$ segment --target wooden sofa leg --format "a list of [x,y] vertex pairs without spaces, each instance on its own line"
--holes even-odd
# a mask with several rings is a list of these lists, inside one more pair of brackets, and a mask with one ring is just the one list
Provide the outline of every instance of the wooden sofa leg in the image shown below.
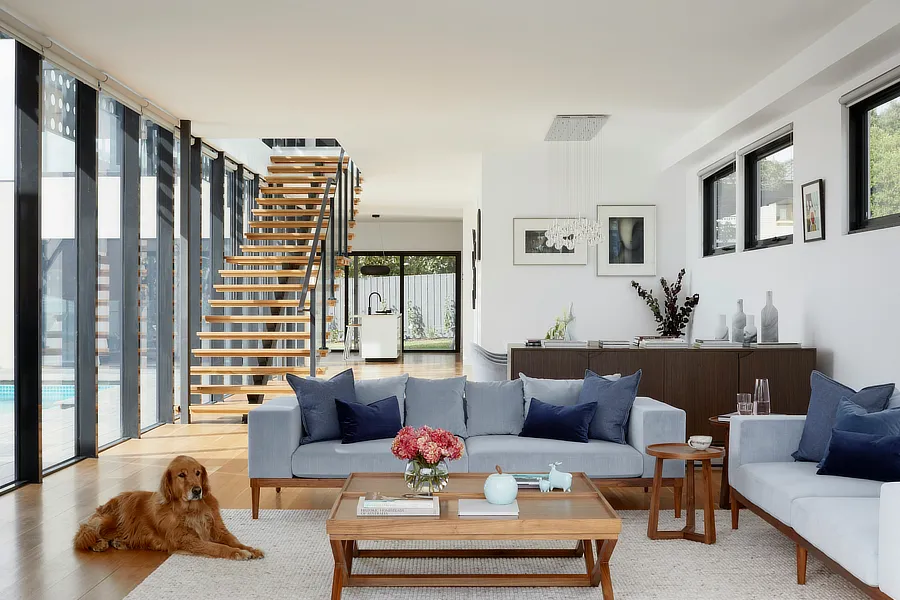
[[683,486],[683,480],[679,479],[675,481],[673,488],[674,500],[674,507],[675,519],[681,519],[682,500]]
[[276,487],[275,490],[276,494],[278,494],[280,493],[282,488],[280,487]]
[[740,505],[735,496],[732,489],[730,492],[731,516],[732,518],[732,529],[737,530],[739,525]]
[[798,585],[806,585],[807,558],[807,549],[799,544],[796,545],[797,581]]
[[258,519],[259,514],[260,494],[260,488],[258,484],[252,478],[250,483],[251,487],[251,492],[252,514],[252,519]]

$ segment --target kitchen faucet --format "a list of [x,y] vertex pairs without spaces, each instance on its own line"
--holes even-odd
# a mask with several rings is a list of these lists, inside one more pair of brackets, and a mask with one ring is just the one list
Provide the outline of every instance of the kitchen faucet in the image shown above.
[[372,295],[377,296],[380,303],[384,301],[381,295],[378,291],[374,291],[369,294],[367,302],[367,314],[371,315],[373,313],[371,305]]

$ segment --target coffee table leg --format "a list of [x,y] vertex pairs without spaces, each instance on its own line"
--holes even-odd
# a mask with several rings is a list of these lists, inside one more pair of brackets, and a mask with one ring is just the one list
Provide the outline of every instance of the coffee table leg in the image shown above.
[[693,533],[695,530],[695,484],[694,461],[686,460],[686,503],[686,524],[683,531],[687,533]]
[[344,542],[339,540],[330,540],[334,558],[334,568],[331,600],[340,600],[342,595],[342,590],[345,582],[349,581],[349,574],[345,557],[344,547]]
[[584,556],[587,575],[591,580],[591,585],[597,586],[599,582],[599,579],[597,584],[593,581],[595,566],[595,562],[593,544],[592,540],[587,540],[578,543],[583,545]]
[[711,460],[708,459],[701,461],[705,488],[704,529],[704,542],[708,544],[715,544],[716,540],[714,504],[714,495],[712,485]]
[[610,558],[617,542],[614,538],[605,540],[597,540],[597,559],[591,577],[591,582],[594,587],[598,585],[602,588],[603,600],[614,600],[614,596],[609,565]]
[[651,494],[651,504],[648,522],[648,538],[653,539],[657,539],[660,502],[660,498],[662,483],[663,459],[657,457],[655,467],[653,484]]

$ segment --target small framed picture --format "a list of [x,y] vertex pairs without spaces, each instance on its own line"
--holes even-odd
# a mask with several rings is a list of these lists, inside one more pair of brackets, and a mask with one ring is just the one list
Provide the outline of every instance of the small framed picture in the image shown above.
[[804,242],[825,240],[824,182],[821,178],[805,184],[801,187],[801,192],[803,212],[803,224]]
[[556,218],[514,218],[514,265],[587,265],[587,243],[576,244],[574,248],[556,248],[547,245],[546,233]]
[[597,209],[597,216],[604,235],[603,240],[597,247],[598,262],[597,267],[597,276],[652,276],[656,274],[656,205],[599,205]]

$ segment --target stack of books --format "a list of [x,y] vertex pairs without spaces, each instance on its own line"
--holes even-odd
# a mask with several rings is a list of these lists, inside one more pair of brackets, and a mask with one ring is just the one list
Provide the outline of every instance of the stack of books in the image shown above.
[[739,348],[743,348],[745,344],[738,342],[733,342],[726,339],[722,340],[718,339],[696,339],[693,344],[693,348],[704,349]]
[[526,339],[525,344],[526,347],[541,347],[542,345],[542,340],[540,339],[528,338],[530,339]]
[[407,498],[389,497],[369,493],[364,497],[360,496],[357,507],[357,516],[361,517],[372,516],[393,516],[402,517],[425,516],[440,516],[440,503],[438,497]]
[[541,341],[543,348],[587,348],[588,345],[587,341],[568,340],[552,340],[546,339]]
[[513,474],[519,489],[538,489],[540,480],[548,478],[548,474],[528,474],[523,473],[519,474]]
[[630,348],[632,343],[627,340],[602,340],[597,343],[599,348],[613,349]]
[[637,347],[646,349],[663,348],[688,348],[688,342],[683,338],[656,336],[639,336],[635,338]]
[[775,349],[796,348],[800,348],[803,346],[799,343],[791,342],[761,342],[752,344],[751,345],[752,348],[763,349]]

